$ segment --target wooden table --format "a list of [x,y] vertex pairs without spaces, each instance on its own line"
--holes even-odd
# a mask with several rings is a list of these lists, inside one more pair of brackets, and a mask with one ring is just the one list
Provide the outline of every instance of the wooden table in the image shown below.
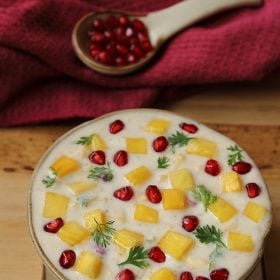
[[[207,90],[200,90],[196,93],[188,94],[184,99],[167,105],[162,103],[161,107],[198,120],[237,141],[239,145],[245,149],[257,163],[266,181],[271,194],[274,211],[273,225],[265,246],[265,264],[267,279],[272,280],[279,280],[278,274],[280,243],[280,131],[280,79],[275,77],[262,82],[231,85],[208,86]],[[35,165],[46,150],[57,138],[74,125],[42,126],[23,127],[4,129],[0,129],[0,223],[1,227],[0,234],[0,279],[7,280],[39,280],[42,272],[42,266],[39,258],[34,249],[30,240],[27,224],[27,212],[26,207],[30,178]]]

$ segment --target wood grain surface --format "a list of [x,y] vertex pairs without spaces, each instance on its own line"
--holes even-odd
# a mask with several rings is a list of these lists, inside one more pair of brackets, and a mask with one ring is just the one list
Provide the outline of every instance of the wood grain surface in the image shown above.
[[[250,154],[259,167],[267,183],[272,199],[274,215],[272,228],[265,245],[265,252],[264,256],[266,279],[273,280],[279,279],[278,272],[279,261],[278,256],[280,249],[280,162],[280,83],[276,78],[253,84],[209,86],[208,90],[203,90],[187,95],[181,100],[168,104],[160,104],[161,108],[167,109],[195,119],[202,122],[233,139]],[[27,224],[27,213],[26,206],[30,180],[34,167],[45,151],[57,138],[74,126],[72,125],[41,125],[41,126],[0,129],[0,222],[1,226],[0,235],[0,280],[33,280],[40,279],[42,272],[42,265],[30,239]]]

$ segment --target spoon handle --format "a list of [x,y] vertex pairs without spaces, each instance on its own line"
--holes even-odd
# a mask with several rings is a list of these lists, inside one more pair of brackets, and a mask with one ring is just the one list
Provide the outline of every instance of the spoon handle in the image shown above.
[[256,6],[261,4],[264,0],[186,0],[165,9],[148,14],[144,21],[149,26],[150,32],[150,38],[153,45],[164,41],[179,31],[205,18],[226,10],[237,8],[245,6]]

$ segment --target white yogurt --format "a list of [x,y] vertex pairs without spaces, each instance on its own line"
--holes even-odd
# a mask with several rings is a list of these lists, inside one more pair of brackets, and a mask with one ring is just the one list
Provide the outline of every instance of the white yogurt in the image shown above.
[[[169,228],[193,238],[196,245],[179,261],[166,254],[166,262],[160,264],[149,260],[150,266],[144,270],[133,266],[126,266],[136,274],[138,279],[147,279],[160,268],[167,267],[175,273],[178,280],[182,271],[191,271],[194,276],[200,276],[209,277],[209,256],[214,247],[213,244],[201,244],[192,233],[187,232],[181,227],[182,217],[186,215],[195,215],[199,217],[200,225],[214,225],[224,232],[222,240],[226,243],[228,231],[233,230],[243,232],[252,236],[255,247],[253,251],[248,253],[226,250],[223,257],[216,259],[215,268],[226,268],[230,271],[229,280],[240,279],[251,267],[256,262],[271,222],[271,206],[269,196],[264,182],[256,166],[248,155],[243,151],[244,161],[251,163],[253,167],[249,173],[244,175],[239,175],[244,185],[250,182],[256,182],[261,188],[261,194],[253,199],[249,199],[245,188],[240,192],[224,193],[219,177],[224,172],[232,170],[227,161],[229,152],[227,148],[236,143],[226,137],[192,120],[161,110],[150,110],[144,109],[121,111],[84,124],[71,131],[57,141],[47,153],[39,165],[34,175],[30,200],[32,208],[31,218],[33,234],[38,241],[39,249],[56,269],[69,280],[84,279],[90,279],[71,268],[67,270],[60,267],[58,260],[62,251],[68,249],[74,250],[78,258],[82,250],[94,252],[95,244],[93,239],[89,239],[71,248],[56,235],[45,232],[42,227],[52,219],[44,219],[42,215],[46,191],[50,191],[65,195],[71,199],[64,222],[75,220],[84,226],[84,213],[94,209],[103,209],[108,219],[115,221],[114,226],[117,230],[124,228],[143,233],[146,237],[143,245],[147,250],[155,245],[160,238]],[[184,167],[191,171],[196,185],[203,184],[209,189],[235,206],[239,211],[237,215],[225,223],[220,223],[216,217],[209,211],[205,212],[202,204],[198,202],[195,206],[189,206],[183,210],[164,210],[161,203],[152,205],[145,196],[145,187],[151,184],[156,185],[161,189],[172,188],[169,181],[163,177],[171,170]],[[195,124],[200,129],[192,137],[209,139],[217,144],[218,150],[215,158],[220,164],[222,171],[219,176],[210,176],[204,170],[205,163],[209,159],[201,156],[187,154],[185,146],[177,149],[175,155],[169,146],[163,153],[156,153],[152,147],[152,142],[158,135],[146,131],[145,126],[151,119],[165,119],[170,121],[170,127],[165,135],[166,137],[178,131],[188,134],[178,126],[183,122]],[[87,178],[90,169],[94,166],[89,160],[87,151],[84,146],[75,144],[80,137],[98,133],[105,141],[108,147],[106,151],[106,158],[110,162],[115,177],[110,182],[96,181],[97,185],[95,189],[86,192],[87,197],[94,198],[85,209],[81,207],[68,186],[71,182],[82,181],[94,181]],[[144,164],[152,173],[152,177],[140,187],[134,188],[135,196],[129,201],[121,201],[113,197],[113,192],[118,188],[129,185],[124,175],[133,169]],[[67,155],[79,161],[82,168],[58,180],[54,186],[46,189],[41,180],[50,173],[50,167],[53,162],[62,155]],[[102,258],[103,266],[98,278],[103,280],[114,279],[121,269],[116,265],[125,260],[128,253],[113,243],[106,250],[106,254]],[[145,155],[129,154],[129,163],[121,168],[113,164],[113,154],[119,150],[126,150],[125,137],[143,137],[147,139],[149,152]],[[159,211],[159,223],[153,224],[137,221],[133,219],[134,206],[138,201]],[[268,210],[261,223],[255,223],[241,213],[249,200],[263,205]],[[123,120],[125,128],[117,134],[110,134],[108,125],[117,119]],[[157,160],[159,156],[168,156],[171,160],[171,165],[166,169],[157,169]],[[181,154],[185,157],[179,165],[175,163],[176,154]],[[187,196],[193,200],[190,191]]]

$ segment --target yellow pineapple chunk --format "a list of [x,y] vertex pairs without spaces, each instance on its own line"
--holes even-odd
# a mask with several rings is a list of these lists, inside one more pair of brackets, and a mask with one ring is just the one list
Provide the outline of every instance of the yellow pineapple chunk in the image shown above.
[[174,231],[168,230],[161,238],[157,245],[159,247],[166,253],[179,260],[191,249],[194,244],[194,240],[189,237],[178,232]]
[[175,280],[177,279],[174,273],[169,270],[170,269],[165,268],[161,268],[161,269],[154,273],[149,279],[150,280]]
[[210,158],[215,157],[215,156],[217,152],[217,147],[216,143],[207,139],[201,138],[195,138],[190,141],[187,146],[187,151],[189,154],[193,154]]
[[95,134],[93,134],[92,137],[91,145],[91,149],[94,151],[99,150],[106,150],[107,148],[107,146],[104,141],[100,136],[101,135]]
[[98,209],[85,213],[84,218],[85,222],[85,226],[88,230],[93,231],[96,229],[97,225],[97,223],[100,224],[104,224],[105,222],[105,215],[103,211],[99,209]]
[[80,167],[80,163],[74,159],[73,159],[70,157],[64,155],[55,161],[50,167],[52,169],[56,172],[59,177],[63,177],[74,171],[78,170]]
[[191,174],[188,169],[184,168],[183,169],[175,170],[170,172],[169,175],[169,179],[173,188],[176,189],[186,190],[190,190],[194,189],[195,185],[193,178]]
[[72,190],[75,195],[77,195],[85,192],[95,188],[96,186],[96,184],[92,182],[75,182],[70,184],[69,183],[69,188]]
[[263,218],[266,212],[266,208],[260,204],[253,202],[248,202],[245,209],[244,210],[243,214],[250,219],[257,223],[259,223]]
[[160,135],[166,133],[169,128],[170,124],[170,122],[166,120],[162,119],[152,119],[146,126],[146,131],[154,133]]
[[222,223],[227,221],[237,214],[237,209],[232,205],[228,202],[221,198],[219,198],[208,207],[211,212],[218,218],[221,223],[222,221]]
[[152,175],[150,171],[147,167],[143,166],[141,166],[131,171],[125,175],[126,178],[132,185],[137,186],[141,185],[143,183],[148,180],[151,176]]
[[137,220],[150,223],[158,223],[159,217],[158,211],[157,210],[150,207],[146,206],[142,204],[137,204],[135,208],[134,215],[134,219]]
[[43,213],[43,217],[48,218],[56,218],[60,217],[62,218],[66,216],[66,214],[69,202],[69,198],[68,197],[57,193],[51,192],[47,192],[45,196],[45,201]]
[[58,233],[59,238],[65,242],[67,244],[71,246],[73,246],[80,243],[89,237],[91,233],[90,232],[75,221],[69,221],[61,227]]
[[164,189],[163,191],[162,189],[162,194],[163,208],[167,210],[174,209],[182,209],[186,208],[187,205],[186,202],[185,192],[179,189]]
[[146,138],[126,138],[126,146],[127,152],[135,154],[147,154],[147,142]]
[[221,180],[222,180],[223,190],[226,192],[237,192],[242,190],[242,184],[241,180],[238,175],[235,171],[230,171],[223,174],[222,173]]
[[89,277],[93,279],[96,279],[98,276],[102,267],[102,262],[100,258],[93,253],[86,251],[82,251],[74,267],[75,271],[76,271]]
[[234,232],[232,231],[228,233],[228,246],[229,250],[245,252],[250,252],[254,250],[254,243],[250,235],[245,234],[238,232]]
[[140,246],[143,244],[144,240],[144,235],[140,233],[132,231],[126,229],[122,229],[117,231],[114,237],[114,242],[119,246],[125,249],[130,249],[131,247]]

